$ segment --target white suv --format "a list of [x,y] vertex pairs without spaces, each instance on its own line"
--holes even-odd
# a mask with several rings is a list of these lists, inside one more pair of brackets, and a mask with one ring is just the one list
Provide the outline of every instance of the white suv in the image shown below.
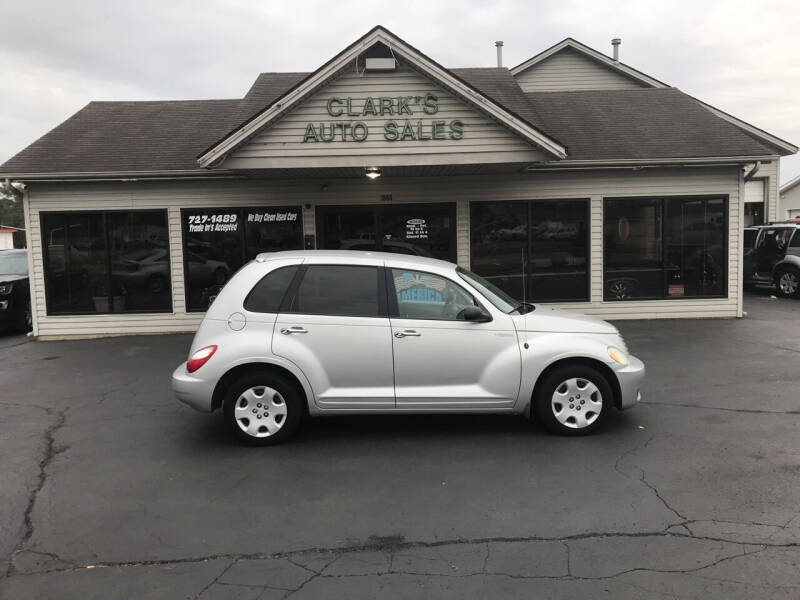
[[226,420],[239,439],[258,445],[276,444],[292,434],[303,417],[355,413],[426,413],[437,412],[534,414],[548,430],[564,434],[587,434],[598,427],[612,408],[625,409],[637,404],[644,372],[644,364],[629,354],[617,329],[604,321],[555,309],[518,302],[482,278],[451,263],[429,258],[373,252],[339,251],[296,251],[263,254],[237,272],[213,302],[193,340],[188,360],[175,370],[172,381],[178,399],[203,412],[222,408]]

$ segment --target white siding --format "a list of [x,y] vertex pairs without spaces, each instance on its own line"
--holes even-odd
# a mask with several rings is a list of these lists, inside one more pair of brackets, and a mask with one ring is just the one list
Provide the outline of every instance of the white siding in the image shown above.
[[792,217],[800,217],[800,185],[796,185],[780,196],[780,209],[778,212],[779,219],[782,219]]
[[[589,198],[591,211],[591,296],[589,302],[564,304],[560,306],[608,318],[741,317],[741,294],[740,217],[744,195],[741,170],[734,168],[688,168],[684,169],[657,169],[519,174],[425,178],[384,178],[371,182],[365,179],[285,181],[239,180],[99,184],[30,184],[29,189],[29,217],[35,316],[39,336],[99,335],[193,331],[200,322],[201,314],[185,312],[180,209],[195,207],[267,205],[303,205],[305,234],[315,234],[314,214],[317,204],[378,204],[382,194],[392,194],[393,203],[426,202],[455,202],[457,210],[457,254],[460,265],[469,266],[469,203],[473,201],[573,198]],[[140,209],[168,208],[173,292],[173,312],[169,314],[129,315],[48,316],[45,309],[40,223],[40,212],[49,210]],[[729,195],[729,216],[730,222],[728,299],[603,302],[602,260],[603,242],[602,202],[604,197],[623,196],[706,195]]]
[[526,92],[633,89],[649,87],[642,83],[627,77],[571,49],[567,48],[556,53],[516,75],[516,79],[521,88]]
[[[222,165],[226,168],[257,168],[370,166],[373,162],[383,166],[441,164],[481,164],[499,162],[520,162],[541,160],[544,155],[528,143],[407,66],[400,65],[395,72],[347,72],[323,88],[233,153]],[[346,106],[337,106],[345,111],[340,117],[328,115],[326,103],[329,98],[352,99],[352,106],[360,112],[367,97],[374,98],[425,97],[429,92],[438,97],[438,113],[424,114],[422,103],[411,105],[412,115],[347,116]],[[331,123],[354,123],[360,121],[367,125],[369,133],[365,141],[341,141],[341,135],[333,141],[303,141],[307,125],[311,122],[318,132],[321,124],[325,124],[327,133]],[[429,137],[432,120],[444,121],[445,139],[386,141],[383,126],[389,120],[395,120],[401,129],[407,119],[415,128],[421,120]],[[463,124],[463,139],[449,139],[449,123],[459,119]]]
[[779,160],[776,159],[769,163],[762,163],[755,177],[763,180],[764,184],[765,198],[765,220],[768,222],[777,220],[779,218],[784,218],[778,212],[779,169]]

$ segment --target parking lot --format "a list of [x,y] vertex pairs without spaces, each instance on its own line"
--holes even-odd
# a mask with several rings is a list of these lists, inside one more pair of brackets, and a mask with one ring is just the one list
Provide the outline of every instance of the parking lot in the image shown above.
[[800,584],[800,303],[760,292],[746,297],[747,319],[619,322],[631,350],[648,364],[643,404],[617,415],[595,436],[571,439],[550,436],[536,425],[518,418],[473,416],[344,417],[308,421],[293,441],[270,449],[238,446],[219,417],[196,413],[172,399],[169,375],[188,350],[190,335],[157,336],[35,343],[23,337],[0,337],[0,470],[0,553],[4,562],[0,598],[464,598],[798,598]]

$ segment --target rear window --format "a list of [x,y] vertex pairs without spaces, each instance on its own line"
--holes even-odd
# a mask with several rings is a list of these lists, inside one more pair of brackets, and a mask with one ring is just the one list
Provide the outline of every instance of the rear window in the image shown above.
[[260,280],[249,293],[244,302],[244,308],[250,312],[273,313],[278,313],[283,298],[299,267],[298,265],[294,265],[277,269],[269,273]]

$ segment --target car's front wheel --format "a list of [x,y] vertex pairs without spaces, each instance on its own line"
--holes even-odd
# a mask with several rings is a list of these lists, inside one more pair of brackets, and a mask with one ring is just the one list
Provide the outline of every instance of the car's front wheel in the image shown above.
[[570,365],[566,364],[551,371],[537,387],[537,392],[534,401],[534,413],[540,423],[550,432],[563,435],[586,435],[598,428],[607,416],[613,404],[613,395],[610,385],[604,376],[594,368],[580,364]]
[[800,270],[790,267],[778,270],[775,275],[775,279],[777,295],[787,298],[791,297],[800,298]]
[[249,374],[237,380],[229,389],[223,406],[224,418],[237,438],[248,444],[264,446],[281,443],[295,432],[300,422],[303,413],[300,395],[294,387],[282,377],[265,372]]

